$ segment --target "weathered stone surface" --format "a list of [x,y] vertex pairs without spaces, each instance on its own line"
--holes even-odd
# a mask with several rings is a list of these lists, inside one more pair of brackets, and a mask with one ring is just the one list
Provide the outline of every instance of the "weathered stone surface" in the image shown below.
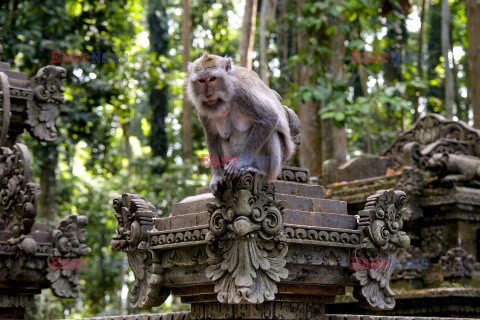
[[174,312],[176,313],[153,314],[132,315],[114,316],[99,317],[89,318],[83,318],[79,320],[94,320],[92,319],[99,320],[191,320],[190,312]]
[[184,214],[188,214],[206,211],[207,203],[215,201],[215,197],[210,193],[205,193],[207,194],[202,194],[185,198],[185,199],[178,203],[172,205],[172,211],[171,215],[176,216]]
[[351,216],[340,214],[329,213],[323,212],[310,212],[295,210],[286,209],[284,215],[284,224],[289,224],[315,226],[335,228],[356,229],[357,225],[355,216]]
[[347,202],[345,201],[334,200],[328,199],[322,199],[320,200],[315,200],[313,203],[313,211],[318,212],[324,212],[342,214],[348,214],[347,206]]
[[387,157],[377,156],[364,154],[347,162],[339,167],[338,164],[335,160],[328,160],[323,163],[322,174],[322,183],[329,184],[334,182],[358,180],[385,175],[388,167],[391,161],[391,159]]
[[[275,186],[275,191],[277,194],[296,195],[303,197],[319,198],[323,199],[325,196],[324,187],[318,185],[301,183],[284,181],[280,180],[273,181],[268,181]],[[196,195],[211,193],[210,187],[201,187],[196,189]],[[189,197],[185,199],[192,198]]]

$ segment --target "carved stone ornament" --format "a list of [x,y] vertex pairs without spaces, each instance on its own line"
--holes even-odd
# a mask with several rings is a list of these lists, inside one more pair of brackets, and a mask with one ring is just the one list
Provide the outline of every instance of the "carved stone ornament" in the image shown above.
[[260,174],[248,172],[235,179],[226,181],[227,188],[219,204],[210,202],[207,206],[211,216],[209,225],[210,233],[206,236],[209,241],[207,246],[208,262],[209,266],[206,270],[206,276],[215,282],[215,290],[219,302],[232,304],[247,303],[262,303],[267,300],[273,300],[277,291],[276,283],[288,276],[285,257],[288,249],[283,230],[283,205],[275,200],[275,194],[274,185],[266,183],[264,176]]
[[422,248],[422,252],[426,257],[433,258],[441,256],[445,252],[447,248],[447,239],[448,231],[446,226],[440,225],[424,228],[422,228],[421,232],[422,242],[421,244]]
[[159,257],[148,250],[148,233],[153,227],[153,218],[157,216],[155,207],[144,198],[134,194],[124,194],[115,198],[113,204],[116,211],[115,215],[118,221],[117,232],[113,237],[111,244],[112,251],[123,251],[127,253],[128,262],[135,276],[135,280],[129,293],[129,300],[132,308],[141,309],[149,308],[160,305],[168,298],[170,291],[162,286],[163,280],[163,270]]
[[445,255],[441,257],[442,271],[445,278],[449,278],[472,277],[474,270],[478,267],[475,263],[475,258],[464,249],[460,247],[456,247],[448,250]]
[[66,69],[56,66],[47,66],[42,68],[38,71],[36,76],[32,77],[30,81],[32,90],[34,91],[33,100],[29,101],[27,105],[28,119],[26,122],[29,126],[29,130],[32,135],[41,141],[51,142],[57,138],[57,131],[55,127],[55,122],[58,112],[58,105],[65,103],[65,99],[63,93],[65,91],[64,84],[66,77]]
[[301,183],[308,183],[310,178],[310,176],[309,169],[296,167],[287,166],[283,166],[281,172],[277,178],[280,180],[287,181],[291,181]]
[[362,242],[361,249],[357,250],[356,256],[369,261],[376,259],[384,259],[389,262],[382,268],[377,268],[355,269],[353,277],[360,285],[355,287],[354,293],[358,300],[367,307],[378,309],[392,309],[395,305],[394,294],[390,288],[389,285],[394,266],[392,252],[399,248],[407,248],[410,244],[410,240],[406,233],[401,231],[403,224],[403,215],[406,210],[406,196],[404,192],[395,190],[382,190],[373,195],[368,197],[365,209],[359,212],[359,229],[362,230],[365,236]]
[[0,230],[8,229],[12,232],[12,236],[15,237],[29,233],[35,221],[37,210],[38,185],[30,183],[28,183],[31,174],[30,159],[30,155],[25,145],[19,144],[15,144],[13,148],[0,147]]
[[480,131],[470,127],[462,121],[454,121],[446,119],[436,114],[428,114],[416,122],[410,130],[400,134],[390,146],[381,154],[392,159],[391,165],[392,169],[397,169],[405,165],[413,166],[422,169],[425,164],[425,160],[437,153],[466,154],[464,155],[480,156]]
[[425,259],[424,264],[420,263],[423,256],[420,248],[412,246],[410,246],[406,249],[402,248],[397,249],[394,254],[394,259],[396,264],[393,271],[392,278],[397,280],[400,279],[410,280],[413,279],[422,279],[424,275],[425,270],[428,266],[428,260]]
[[419,204],[419,198],[422,194],[424,187],[424,181],[422,173],[417,169],[413,167],[408,166],[403,168],[402,173],[395,187],[398,190],[404,191],[408,195],[407,200],[405,216],[404,215],[405,220],[414,220],[423,217],[423,210]]
[[50,281],[52,290],[55,296],[66,298],[74,298],[78,297],[78,268],[58,268],[52,263],[56,259],[69,259],[67,260],[77,259],[88,254],[91,250],[85,243],[85,227],[89,219],[85,216],[70,215],[60,221],[56,229],[52,230],[50,236],[52,243],[51,257],[49,260],[50,267],[48,269],[47,279]]

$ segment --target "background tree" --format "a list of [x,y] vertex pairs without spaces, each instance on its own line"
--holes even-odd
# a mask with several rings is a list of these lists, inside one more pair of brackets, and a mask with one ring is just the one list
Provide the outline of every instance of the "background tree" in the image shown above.
[[[480,4],[473,0],[466,0],[466,10],[468,21],[469,45],[469,60],[470,74],[475,76],[480,74]],[[478,129],[480,129],[480,81],[471,81],[471,100],[474,119],[474,126]]]

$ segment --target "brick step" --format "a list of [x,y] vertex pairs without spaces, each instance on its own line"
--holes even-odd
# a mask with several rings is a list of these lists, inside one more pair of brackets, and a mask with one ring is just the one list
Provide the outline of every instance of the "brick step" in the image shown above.
[[286,202],[286,209],[305,211],[314,212],[321,212],[341,214],[348,214],[347,207],[347,203],[344,201],[325,199],[311,198],[296,196],[281,194],[277,194],[276,197],[277,200],[282,200]]
[[172,205],[172,209],[171,216],[175,216],[194,213],[206,211],[206,207],[207,203],[216,201],[216,198],[210,193],[201,194],[194,196],[190,196],[184,199],[180,203],[176,203]]
[[[312,212],[297,210],[292,210],[286,209],[284,212],[284,223],[289,224],[311,226],[335,228],[348,229],[357,229],[357,221],[355,216],[341,214],[321,212]],[[210,217],[210,213],[207,211],[202,211],[202,212],[178,215],[165,218],[158,218],[154,219],[154,226],[159,231],[179,229],[203,225],[208,225]]]
[[[321,212],[341,214],[348,214],[347,209],[347,203],[344,201],[325,199],[314,198],[283,194],[276,194],[276,200],[284,200],[286,203],[286,209],[314,212]],[[198,212],[205,211],[207,203],[214,201],[216,201],[214,196],[210,193],[187,197],[179,203],[172,205],[172,216],[195,213]]]
[[202,211],[197,213],[185,214],[163,218],[154,218],[154,226],[158,231],[162,231],[179,229],[196,226],[209,225],[210,213],[206,211]]
[[[289,182],[276,180],[277,181],[271,181],[275,186],[276,193],[281,194],[293,195],[313,198],[324,199],[325,197],[324,187],[319,185],[306,184],[293,182]],[[209,186],[205,187],[201,187],[196,189],[196,194],[198,195],[212,192]]]
[[356,230],[358,227],[356,216],[341,214],[321,212],[309,212],[297,210],[288,210],[288,209],[284,211],[284,224],[289,224],[311,226],[324,227],[346,229],[352,230]]

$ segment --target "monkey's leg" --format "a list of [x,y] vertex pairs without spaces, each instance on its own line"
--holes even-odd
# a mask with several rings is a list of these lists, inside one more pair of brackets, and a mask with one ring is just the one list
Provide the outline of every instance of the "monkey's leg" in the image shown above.
[[257,158],[263,162],[259,164],[259,168],[266,173],[266,178],[269,180],[274,180],[280,174],[284,158],[282,146],[278,132],[274,132],[269,139],[262,149],[260,153],[261,156]]

